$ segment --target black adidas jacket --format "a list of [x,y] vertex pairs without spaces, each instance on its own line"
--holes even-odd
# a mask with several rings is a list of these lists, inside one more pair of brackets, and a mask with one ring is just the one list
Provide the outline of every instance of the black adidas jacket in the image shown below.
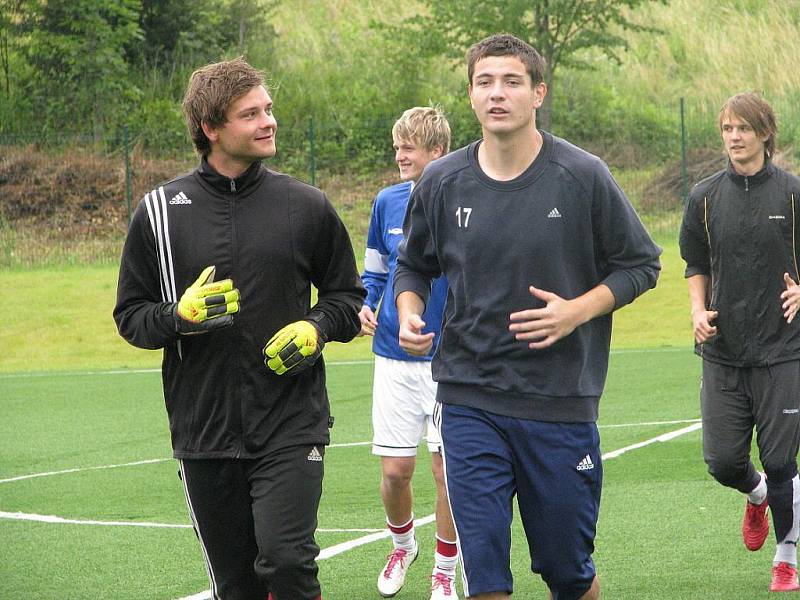
[[[204,159],[199,168],[146,194],[134,213],[123,251],[114,316],[120,334],[133,345],[149,349],[164,348],[162,374],[175,458],[213,458],[254,457],[289,445],[329,443],[329,411],[323,359],[298,376],[277,376],[263,364],[262,348],[272,335],[286,324],[309,317],[316,322],[328,341],[350,341],[360,329],[358,315],[365,293],[356,268],[351,242],[344,226],[327,198],[317,189],[255,163],[235,181],[217,174]],[[240,307],[232,326],[201,335],[179,336],[170,310],[207,265],[216,265],[216,280],[231,278],[241,294]],[[310,309],[312,284],[318,291],[318,302]]]
[[800,358],[800,319],[788,324],[784,318],[780,295],[785,288],[783,275],[786,271],[798,282],[798,254],[800,206],[800,179],[768,162],[759,173],[748,177],[737,174],[731,165],[697,184],[690,193],[680,232],[680,250],[686,265],[685,277],[701,274],[710,277],[710,295],[707,308],[719,312],[716,322],[718,334],[707,342],[696,345],[696,352],[709,361],[740,367],[763,366]]

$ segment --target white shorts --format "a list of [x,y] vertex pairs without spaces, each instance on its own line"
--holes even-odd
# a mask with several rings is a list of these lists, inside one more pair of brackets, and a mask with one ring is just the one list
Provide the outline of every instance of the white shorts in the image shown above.
[[439,433],[432,420],[437,387],[431,376],[431,363],[427,361],[404,361],[390,359],[375,355],[372,415],[373,429],[373,454],[381,456],[406,457],[416,456],[417,448],[424,435],[430,452],[440,452],[441,444]]

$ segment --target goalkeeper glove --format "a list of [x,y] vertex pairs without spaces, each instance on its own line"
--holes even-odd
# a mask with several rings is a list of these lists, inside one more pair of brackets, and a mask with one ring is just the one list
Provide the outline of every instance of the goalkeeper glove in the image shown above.
[[321,333],[314,324],[309,321],[302,320],[287,325],[277,332],[269,341],[263,351],[265,355],[265,365],[279,375],[286,373],[293,375],[298,373],[313,365],[321,354],[324,347],[324,340]]
[[198,278],[184,293],[180,300],[173,308],[173,313],[176,323],[176,331],[181,334],[186,335],[203,333],[231,325],[233,321],[233,314],[239,311],[239,290],[233,288],[233,283],[230,278],[215,283],[215,266],[209,266],[204,269]]

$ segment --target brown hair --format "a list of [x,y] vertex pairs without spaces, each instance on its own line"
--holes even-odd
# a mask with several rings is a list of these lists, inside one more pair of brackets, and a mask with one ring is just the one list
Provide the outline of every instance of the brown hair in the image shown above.
[[395,123],[392,129],[392,135],[395,140],[405,140],[413,142],[429,152],[440,146],[443,154],[447,154],[450,148],[451,132],[447,118],[439,106],[431,107],[414,107],[405,111]]
[[745,92],[734,95],[723,104],[718,117],[718,124],[721,131],[724,117],[734,115],[748,123],[759,137],[767,137],[765,144],[765,154],[767,158],[774,156],[776,144],[775,140],[778,130],[776,117],[771,105],[756,92]]
[[467,60],[469,84],[473,84],[473,77],[476,63],[481,59],[492,56],[514,56],[520,59],[531,78],[532,86],[543,82],[546,69],[546,61],[533,46],[510,34],[495,34],[484,39],[471,46],[467,53]]
[[227,122],[226,111],[233,102],[258,86],[265,85],[264,74],[250,65],[241,56],[232,60],[209,64],[195,71],[191,76],[182,103],[182,109],[188,129],[196,150],[201,155],[206,156],[211,150],[210,143],[202,128],[203,123],[214,128],[222,126]]

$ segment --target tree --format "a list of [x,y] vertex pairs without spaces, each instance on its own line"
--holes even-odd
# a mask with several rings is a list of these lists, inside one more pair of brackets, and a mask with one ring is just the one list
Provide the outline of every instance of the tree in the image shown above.
[[238,33],[237,42],[238,53],[242,55],[247,54],[248,44],[248,37],[252,31],[259,31],[261,36],[265,35],[274,36],[276,30],[269,24],[269,20],[279,5],[279,0],[230,0],[229,18],[234,19]]
[[95,137],[102,135],[105,122],[116,118],[127,100],[134,100],[139,93],[129,79],[124,53],[125,46],[142,35],[137,24],[141,0],[31,0],[28,5],[23,21],[26,34],[20,43],[23,55],[35,73],[25,90],[31,102],[44,107],[42,125],[81,125],[87,121],[92,123]]
[[539,124],[545,129],[549,129],[555,73],[558,67],[589,68],[580,51],[598,49],[613,60],[619,61],[618,51],[627,47],[626,40],[618,33],[624,30],[639,31],[657,31],[629,20],[629,11],[646,2],[667,2],[667,0],[421,0],[428,8],[428,14],[421,14],[406,20],[399,26],[378,26],[391,30],[404,37],[424,54],[430,57],[443,55],[462,60],[468,47],[475,42],[497,32],[510,33],[530,43],[540,52],[547,62],[545,80],[550,90],[538,115]]
[[205,62],[218,60],[231,50],[245,56],[248,51],[248,43],[256,31],[260,39],[264,37],[274,37],[275,32],[269,21],[281,0],[141,0],[141,11],[139,17],[139,24],[144,36],[127,48],[130,63],[166,71],[175,70],[182,65],[199,66]]
[[4,81],[3,88],[5,92],[6,98],[10,98],[11,92],[10,57],[14,36],[21,20],[21,10],[22,0],[0,0],[0,68],[2,69]]

